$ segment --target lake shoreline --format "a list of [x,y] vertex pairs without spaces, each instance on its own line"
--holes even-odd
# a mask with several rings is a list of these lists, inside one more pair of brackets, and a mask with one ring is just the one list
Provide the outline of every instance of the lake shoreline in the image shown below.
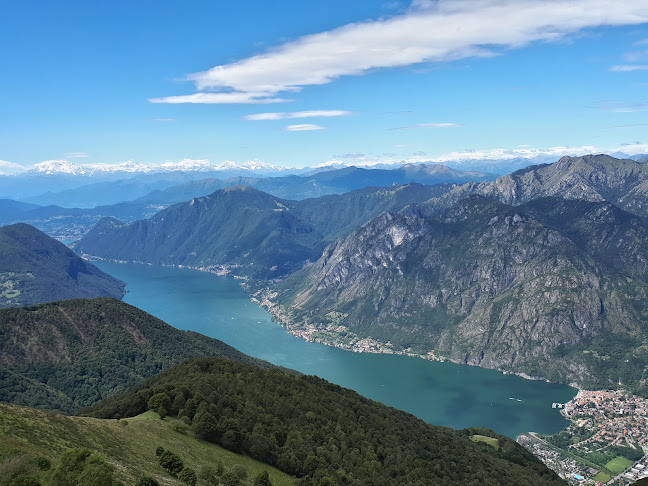
[[[427,361],[450,362],[459,365],[473,366],[477,368],[494,370],[505,375],[514,375],[530,381],[540,381],[552,384],[565,385],[575,389],[579,392],[584,390],[576,383],[565,383],[553,382],[543,377],[534,377],[522,372],[518,372],[465,364],[447,357],[436,355],[432,350],[425,354],[396,350],[392,349],[391,343],[385,343],[372,338],[365,338],[355,337],[362,342],[359,346],[350,345],[335,339],[325,339],[325,333],[311,325],[312,329],[293,324],[288,317],[279,312],[278,307],[271,299],[264,297],[258,298],[268,288],[264,288],[252,293],[246,284],[249,277],[232,274],[232,270],[239,267],[231,265],[215,265],[204,267],[196,267],[187,265],[171,264],[160,264],[138,261],[128,261],[104,258],[92,255],[82,254],[81,257],[90,261],[101,261],[119,264],[130,264],[165,267],[194,270],[222,277],[230,277],[241,281],[240,285],[250,300],[261,308],[265,310],[272,316],[272,320],[282,327],[286,332],[307,342],[312,342],[348,351],[359,353],[388,354],[404,356],[422,359]],[[320,333],[317,337],[313,337],[314,332]]]

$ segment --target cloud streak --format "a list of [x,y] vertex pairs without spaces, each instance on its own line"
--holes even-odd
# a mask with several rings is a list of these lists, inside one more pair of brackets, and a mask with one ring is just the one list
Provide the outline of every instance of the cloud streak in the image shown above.
[[648,65],[618,65],[610,67],[609,71],[614,72],[628,72],[644,70],[648,70]]
[[493,56],[505,49],[520,48],[538,41],[555,41],[588,28],[603,26],[636,25],[648,22],[648,4],[642,0],[497,0],[414,0],[405,13],[381,20],[349,24],[332,30],[302,37],[257,55],[186,76],[201,93],[152,99],[155,103],[275,103],[289,101],[276,95],[285,92],[297,92],[307,86],[328,84],[343,76],[361,75],[375,70],[408,66],[428,62],[443,62],[475,57]]
[[322,130],[326,128],[326,127],[318,125],[312,124],[296,124],[294,125],[290,125],[284,128],[284,130],[289,131],[309,131]]
[[353,112],[344,110],[309,110],[311,111],[289,112],[283,112],[261,113],[248,115],[244,116],[244,119],[253,121],[272,120],[294,119],[303,118],[330,117],[335,117],[348,116],[353,114]]

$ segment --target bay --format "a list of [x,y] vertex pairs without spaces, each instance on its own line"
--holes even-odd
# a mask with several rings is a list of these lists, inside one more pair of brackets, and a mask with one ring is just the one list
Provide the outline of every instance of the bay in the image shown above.
[[563,403],[570,400],[577,392],[569,386],[529,380],[491,370],[451,363],[432,362],[417,358],[395,355],[356,353],[320,344],[307,342],[291,335],[271,319],[266,311],[250,301],[236,279],[182,268],[102,262],[93,262],[101,269],[128,284],[124,301],[150,313],[179,329],[190,330],[221,340],[247,354],[308,374],[316,375],[378,401],[413,414],[430,423],[460,429],[472,426],[486,427],[513,438],[530,431],[546,434],[556,433],[569,424],[557,410],[551,407],[553,402]]

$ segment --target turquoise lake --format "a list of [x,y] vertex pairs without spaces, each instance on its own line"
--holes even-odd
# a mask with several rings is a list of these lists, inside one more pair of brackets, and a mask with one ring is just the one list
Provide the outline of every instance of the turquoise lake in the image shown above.
[[223,341],[247,354],[308,374],[316,375],[378,401],[411,413],[428,422],[458,429],[474,426],[486,427],[513,438],[522,433],[531,431],[547,434],[555,433],[568,425],[557,409],[552,409],[551,403],[569,401],[577,392],[568,386],[528,380],[490,370],[450,363],[430,362],[419,358],[351,352],[315,343],[310,343],[289,334],[278,324],[272,321],[268,313],[249,300],[237,280],[188,269],[102,262],[94,262],[98,267],[128,284],[124,301],[150,313],[179,329],[192,330]]

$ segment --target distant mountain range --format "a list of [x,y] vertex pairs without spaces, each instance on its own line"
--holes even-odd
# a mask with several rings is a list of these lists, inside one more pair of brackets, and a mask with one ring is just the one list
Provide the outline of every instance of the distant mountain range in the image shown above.
[[31,226],[24,224],[16,224],[8,226],[0,227],[0,307],[24,305],[72,298],[108,296],[118,298],[123,297],[125,284],[103,272],[89,262],[85,261],[64,245]]
[[235,177],[224,180],[213,178],[193,180],[191,175],[174,173],[153,174],[124,180],[101,182],[59,192],[52,192],[28,198],[21,202],[39,203],[30,205],[10,199],[0,199],[0,224],[23,222],[33,225],[58,239],[77,241],[103,217],[112,217],[128,223],[153,216],[157,212],[173,204],[208,195],[220,189],[244,184],[286,199],[304,199],[329,194],[340,194],[351,190],[373,186],[389,186],[414,182],[429,184],[492,180],[493,176],[481,173],[456,171],[440,165],[418,165],[406,166],[391,170],[373,170],[350,167],[338,170],[328,170],[306,176],[260,177]]
[[[302,175],[283,175],[279,177],[260,177],[254,174],[225,178],[223,172],[195,173],[154,173],[116,181],[99,182],[57,192],[49,192],[35,196],[22,198],[21,201],[42,205],[56,205],[69,208],[90,208],[130,201],[144,202],[153,201],[158,204],[171,204],[210,194],[216,190],[239,185],[247,185],[280,197],[291,199],[302,199],[330,194],[338,194],[370,186],[386,186],[416,182],[424,184],[477,182],[495,179],[495,176],[475,171],[465,172],[452,169],[442,165],[411,164],[389,170],[348,167]],[[215,174],[219,177],[206,177]]]

